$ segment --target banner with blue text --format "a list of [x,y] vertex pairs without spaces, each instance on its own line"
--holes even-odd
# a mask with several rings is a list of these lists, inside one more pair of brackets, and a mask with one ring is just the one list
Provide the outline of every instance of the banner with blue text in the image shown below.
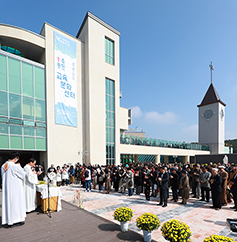
[[66,125],[70,126],[77,127],[77,83],[76,72],[77,74],[76,67],[77,63],[76,52],[76,42],[73,41],[54,31],[54,61],[55,83],[55,123],[58,124]]

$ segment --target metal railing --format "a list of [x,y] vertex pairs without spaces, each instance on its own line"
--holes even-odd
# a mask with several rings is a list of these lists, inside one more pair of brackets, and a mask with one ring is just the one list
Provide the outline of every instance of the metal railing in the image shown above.
[[164,147],[169,148],[184,149],[195,150],[199,150],[210,151],[209,146],[192,143],[179,142],[173,141],[156,139],[152,138],[140,137],[125,135],[121,135],[120,138],[120,144],[135,145],[149,146],[156,147]]

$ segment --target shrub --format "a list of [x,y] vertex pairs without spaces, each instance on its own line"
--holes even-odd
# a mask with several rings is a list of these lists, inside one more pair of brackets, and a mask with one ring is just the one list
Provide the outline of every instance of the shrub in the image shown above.
[[125,222],[130,221],[133,216],[133,212],[132,209],[125,207],[121,207],[117,209],[116,209],[114,213],[114,219],[115,219],[121,222]]
[[213,236],[206,237],[204,241],[205,242],[233,242],[235,241],[231,238],[225,236],[215,235],[211,235]]
[[138,228],[142,230],[146,230],[150,232],[151,231],[159,228],[160,226],[160,221],[156,215],[154,214],[149,213],[145,213],[141,215],[141,216],[136,219],[136,224]]
[[192,234],[189,227],[184,223],[178,220],[177,220],[174,219],[167,222],[165,222],[161,228],[162,234],[165,239],[171,242],[186,242],[190,241],[190,238]]

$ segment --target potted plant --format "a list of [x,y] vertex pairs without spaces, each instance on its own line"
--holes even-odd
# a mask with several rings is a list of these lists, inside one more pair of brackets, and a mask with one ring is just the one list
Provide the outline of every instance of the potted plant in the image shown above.
[[184,223],[181,221],[173,219],[167,222],[165,222],[161,228],[162,234],[165,239],[171,242],[179,241],[180,242],[186,242],[190,241],[190,238],[192,234],[189,227]]
[[128,231],[128,224],[130,220],[131,220],[133,216],[133,212],[132,209],[131,209],[127,207],[121,207],[117,209],[116,209],[113,216],[114,216],[114,220],[115,219],[118,221],[120,221],[121,227],[121,231],[124,232]]
[[216,235],[212,235],[210,236],[205,238],[203,242],[233,242],[235,241],[231,238],[224,236]]
[[152,236],[152,231],[159,228],[160,224],[160,220],[158,218],[155,214],[147,213],[145,213],[136,219],[136,225],[139,229],[143,230],[144,240],[144,241],[149,242],[151,242]]

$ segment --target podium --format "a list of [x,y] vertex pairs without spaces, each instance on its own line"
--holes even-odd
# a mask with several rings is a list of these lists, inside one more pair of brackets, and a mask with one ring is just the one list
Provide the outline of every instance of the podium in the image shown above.
[[62,196],[61,191],[59,187],[50,187],[49,190],[49,195],[50,193],[49,199],[48,196],[48,189],[47,185],[36,185],[37,197],[37,206],[40,206],[43,212],[45,213],[49,212],[47,211],[48,207],[48,199],[50,200],[50,212],[56,212],[60,211],[62,209],[61,204],[61,200]]

